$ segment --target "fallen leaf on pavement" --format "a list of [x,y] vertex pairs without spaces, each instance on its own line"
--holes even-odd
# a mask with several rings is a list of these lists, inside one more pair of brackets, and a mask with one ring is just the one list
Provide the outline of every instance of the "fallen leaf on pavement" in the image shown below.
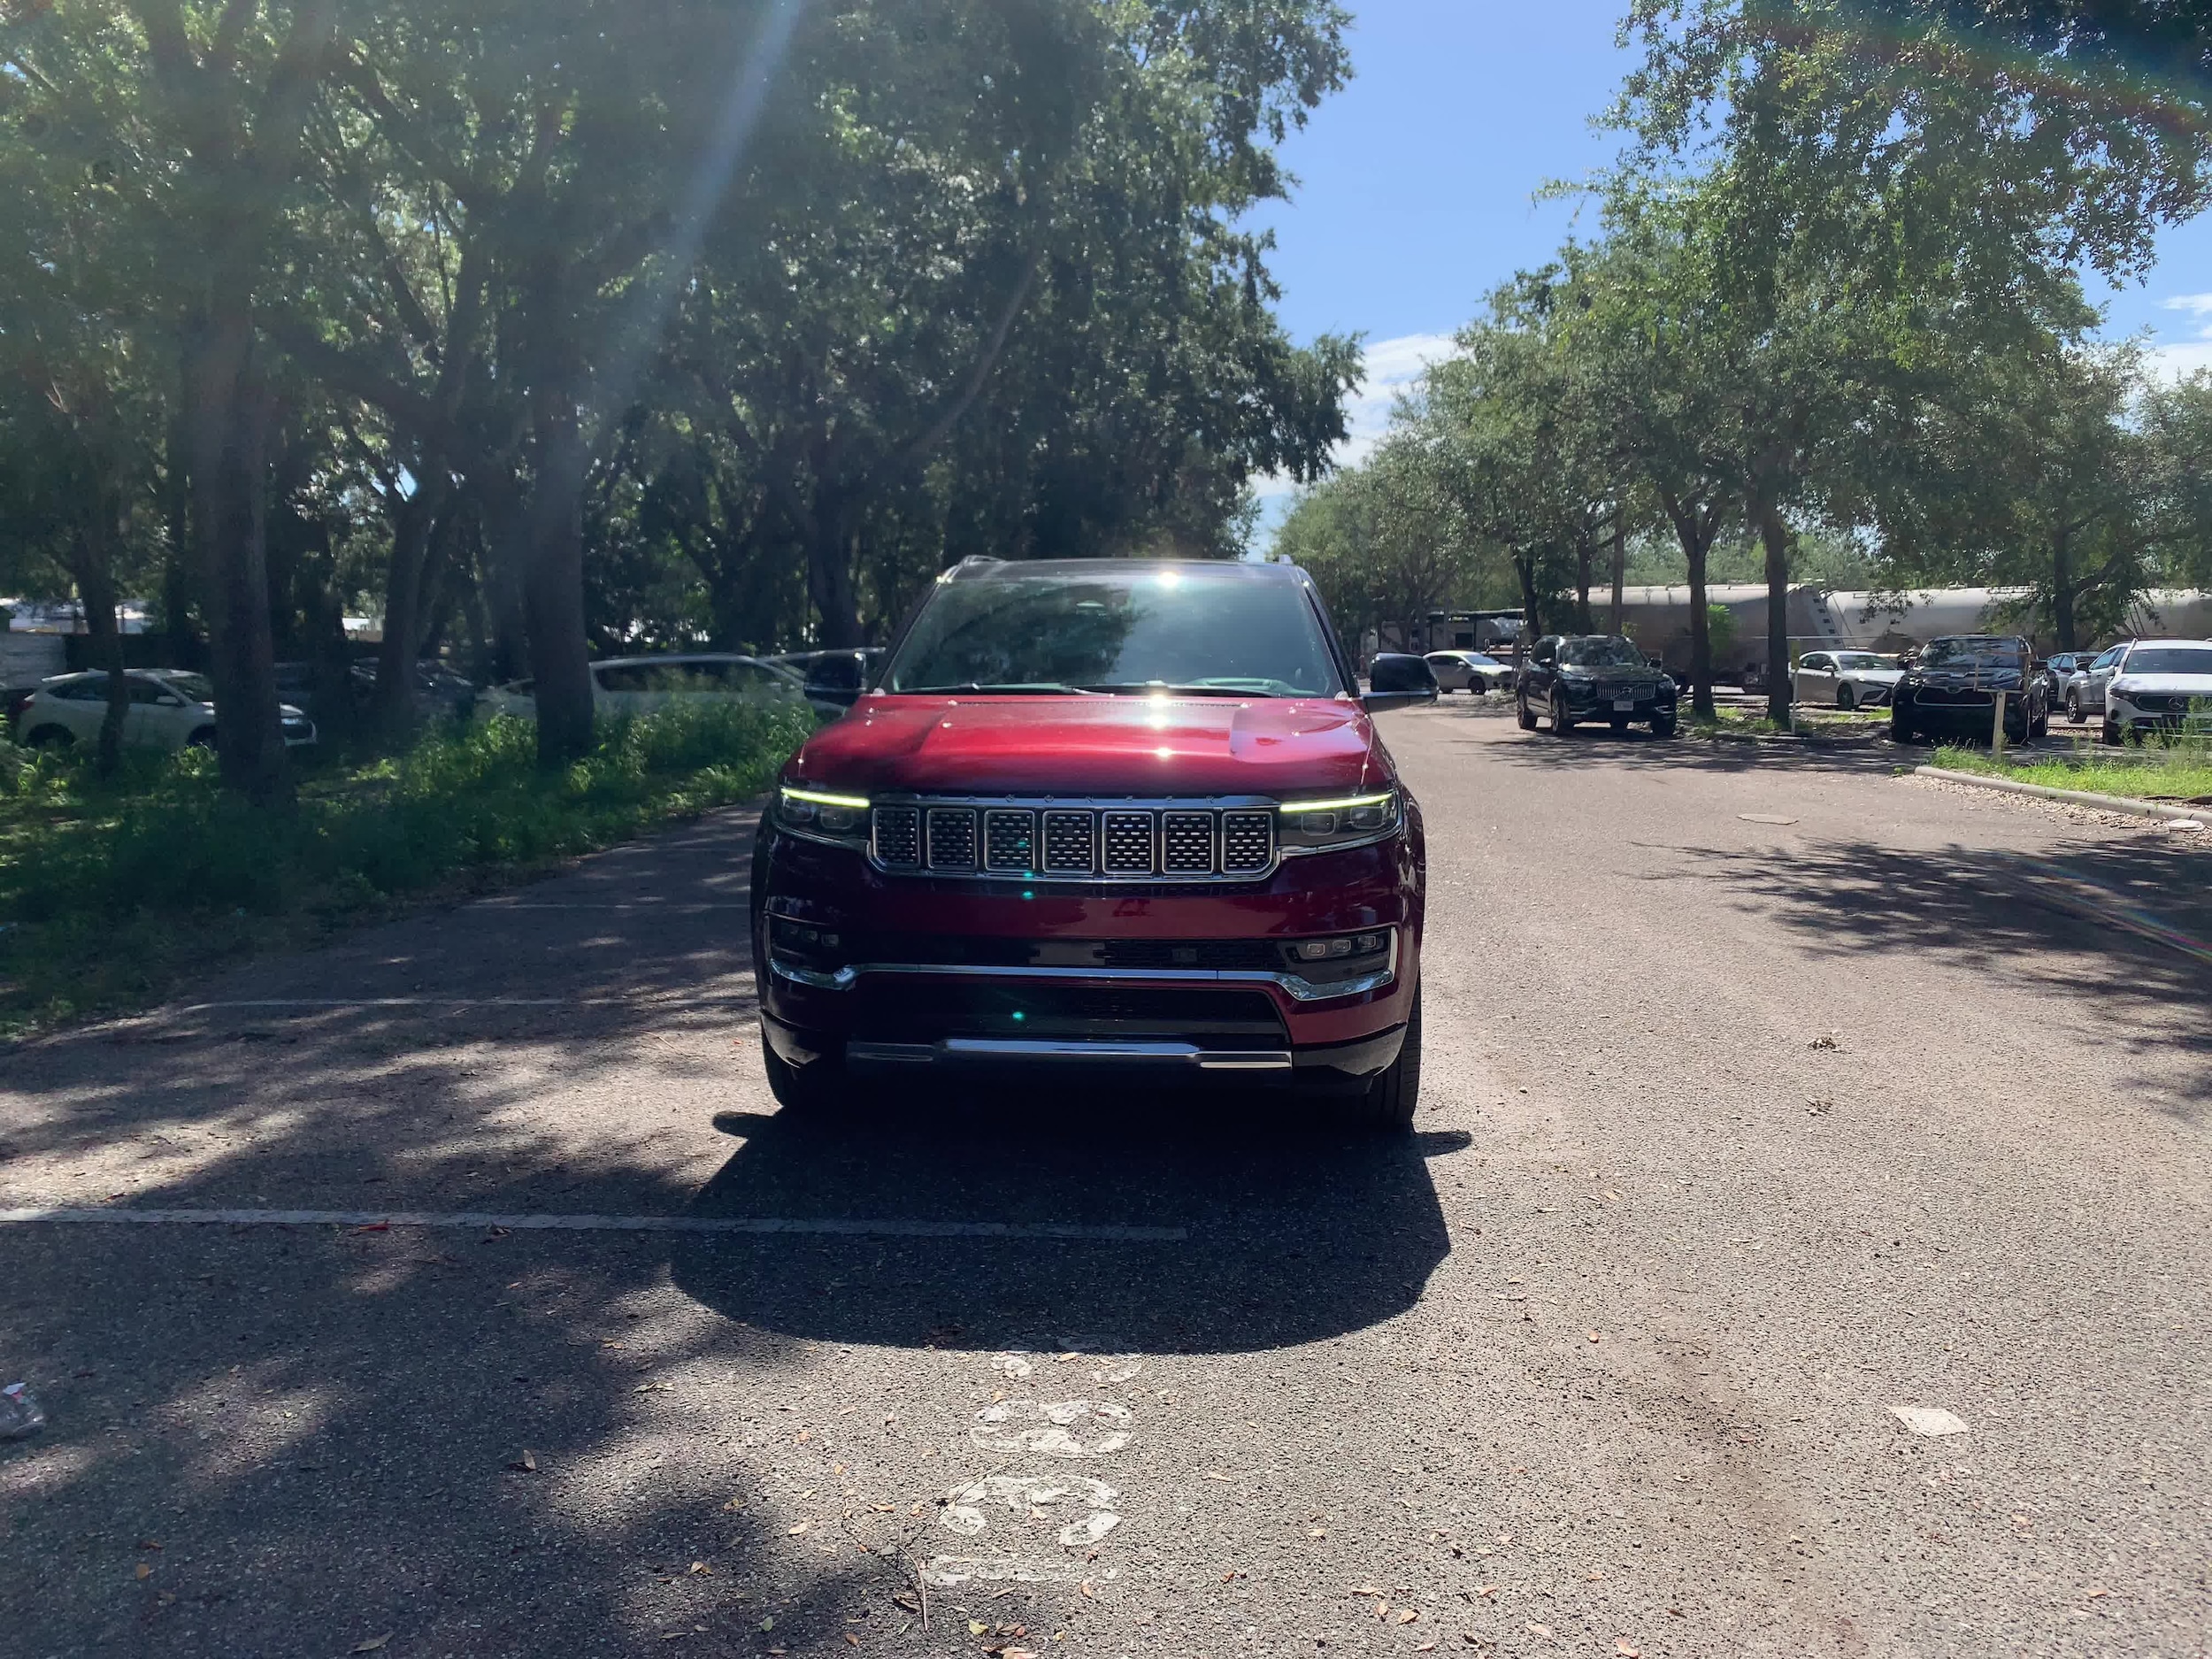
[[856,1647],[860,1645],[857,1637],[849,1632],[843,1632],[845,1640],[849,1646]]
[[809,1530],[810,1523],[803,1521],[793,1525],[787,1529],[787,1536],[796,1536],[803,1534]]
[[2089,1589],[2085,1594],[2085,1599],[2093,1600],[2110,1595],[2109,1590],[2105,1587],[2100,1586]]
[[1309,1530],[1308,1536],[1311,1539],[1320,1540],[1325,1539],[1327,1535],[1325,1528],[1312,1528]]
[[1410,1624],[1417,1621],[1420,1616],[1417,1610],[1412,1609],[1407,1609],[1401,1612],[1398,1616],[1398,1622],[1402,1624]]
[[1543,1637],[1549,1637],[1554,1633],[1549,1626],[1528,1621],[1525,1626],[1529,1632]]
[[136,1547],[140,1548],[157,1551],[162,1550],[164,1547],[160,1541],[157,1540],[149,1539],[139,1540]]
[[1495,1599],[1499,1586],[1494,1586],[1479,1587],[1476,1594],[1480,1596]]
[[976,1637],[987,1634],[989,1627],[984,1622],[971,1619],[968,1624],[969,1632]]
[[142,1563],[137,1564],[134,1575],[138,1579],[142,1580],[151,1576],[153,1569],[147,1563]]
[[1641,1659],[1641,1650],[1630,1643],[1626,1638],[1617,1639],[1616,1652],[1625,1659]]
[[712,1569],[703,1561],[694,1561],[687,1571],[693,1576],[711,1576]]
[[522,1451],[518,1458],[505,1465],[509,1470],[523,1472],[537,1472],[537,1464],[534,1452],[526,1448]]
[[1093,1584],[1089,1581],[1086,1580],[1079,1585],[1079,1591],[1082,1595],[1087,1598],[1094,1598],[1095,1594]]
[[775,1622],[772,1615],[761,1619],[758,1628],[764,1633],[772,1631]]
[[1586,1333],[1587,1340],[1593,1343],[1598,1343],[1601,1340],[1601,1333],[1595,1330],[1591,1330]]
[[391,1639],[391,1632],[368,1639],[356,1645],[349,1650],[351,1655],[367,1654],[383,1649]]
[[390,1224],[388,1220],[357,1226],[351,1229],[354,1233],[388,1233],[390,1229]]
[[1382,1587],[1371,1585],[1363,1585],[1353,1588],[1351,1594],[1364,1596],[1379,1596],[1386,1594]]
[[733,1498],[726,1502],[722,1507],[725,1511],[736,1512],[741,1513],[746,1507],[743,1500],[740,1498]]
[[1419,1652],[1428,1652],[1436,1650],[1437,1643],[1432,1640],[1417,1645],[1415,1651]]

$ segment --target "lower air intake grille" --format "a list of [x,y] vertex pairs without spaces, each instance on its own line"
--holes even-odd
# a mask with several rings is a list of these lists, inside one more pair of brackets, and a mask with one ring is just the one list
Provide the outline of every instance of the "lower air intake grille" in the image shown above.
[[1094,818],[1087,811],[1061,811],[1044,814],[1044,870],[1053,873],[1089,874],[1095,868]]
[[1272,816],[1263,812],[1229,812],[1223,814],[1223,870],[1229,873],[1265,870],[1274,856]]
[[976,866],[976,814],[970,809],[931,809],[927,813],[928,863],[932,870],[973,870]]
[[1031,871],[1033,866],[1034,815],[1025,810],[993,810],[986,813],[986,867],[991,871],[1019,872]]
[[884,865],[894,868],[915,868],[920,864],[920,812],[910,807],[880,807],[873,814],[876,856]]
[[1143,874],[1153,871],[1153,815],[1148,812],[1109,812],[1104,815],[1104,849],[1102,867],[1108,872],[1121,874]]

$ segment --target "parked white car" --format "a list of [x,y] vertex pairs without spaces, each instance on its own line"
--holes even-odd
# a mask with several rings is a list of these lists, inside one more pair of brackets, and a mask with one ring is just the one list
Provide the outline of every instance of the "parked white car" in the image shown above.
[[1846,709],[1886,705],[1904,674],[1893,659],[1872,653],[1851,650],[1804,652],[1793,674],[1793,702]]
[[1442,692],[1466,691],[1479,695],[1491,691],[1503,692],[1513,688],[1514,672],[1512,666],[1479,651],[1454,649],[1429,653],[1425,658]]
[[[212,685],[204,675],[180,670],[134,670],[126,673],[130,702],[122,733],[124,745],[178,751],[189,747],[213,748],[216,733]],[[16,741],[34,749],[96,743],[106,712],[109,678],[104,670],[49,678],[26,702],[16,723]],[[299,708],[284,703],[279,708],[284,740],[288,748],[316,742],[316,726]]]
[[[677,703],[733,701],[768,703],[805,703],[803,678],[793,671],[747,656],[706,653],[606,659],[590,664],[595,710],[605,718],[641,714]],[[521,680],[478,694],[475,708],[479,718],[506,715],[526,719],[536,718],[533,680]]]
[[2204,729],[2212,726],[2212,715],[2196,712],[2212,708],[2212,640],[2139,640],[2124,647],[2104,694],[2103,740],[2109,744],[2140,737],[2146,730]]

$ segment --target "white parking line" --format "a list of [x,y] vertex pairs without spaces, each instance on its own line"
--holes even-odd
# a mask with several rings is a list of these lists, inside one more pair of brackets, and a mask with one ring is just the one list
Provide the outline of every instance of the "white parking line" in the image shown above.
[[115,1225],[340,1225],[438,1229],[663,1233],[722,1234],[1050,1240],[1117,1242],[1183,1242],[1188,1238],[1187,1228],[1048,1223],[941,1222],[879,1219],[526,1214],[350,1210],[188,1209],[165,1210],[60,1205],[0,1210],[0,1225],[72,1224]]
[[[563,997],[559,998],[406,996],[378,998],[273,998],[205,1002],[165,1010],[173,1015],[239,1010],[329,1010],[426,1007],[441,1008],[620,1008],[656,1006],[635,997]],[[687,996],[686,1004],[753,1001],[743,992]]]
[[577,901],[557,902],[522,901],[484,901],[469,908],[476,912],[518,910],[542,911],[649,910],[657,911],[687,911],[743,910],[749,908],[748,902],[675,902],[646,900],[642,901]]

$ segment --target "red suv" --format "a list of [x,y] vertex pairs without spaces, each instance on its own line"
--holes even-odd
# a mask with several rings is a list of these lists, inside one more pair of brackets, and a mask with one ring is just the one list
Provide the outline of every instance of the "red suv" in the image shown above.
[[1435,679],[1419,657],[1378,657],[1365,695],[1307,574],[1285,564],[971,559],[942,575],[846,716],[818,732],[787,765],[757,839],[751,886],[753,941],[768,1078],[784,1104],[821,1103],[853,1082],[950,1071],[1066,1071],[1294,1084],[1338,1093],[1371,1125],[1409,1125],[1417,1096],[1425,857],[1421,818],[1370,718],[1372,710],[1435,699]]

